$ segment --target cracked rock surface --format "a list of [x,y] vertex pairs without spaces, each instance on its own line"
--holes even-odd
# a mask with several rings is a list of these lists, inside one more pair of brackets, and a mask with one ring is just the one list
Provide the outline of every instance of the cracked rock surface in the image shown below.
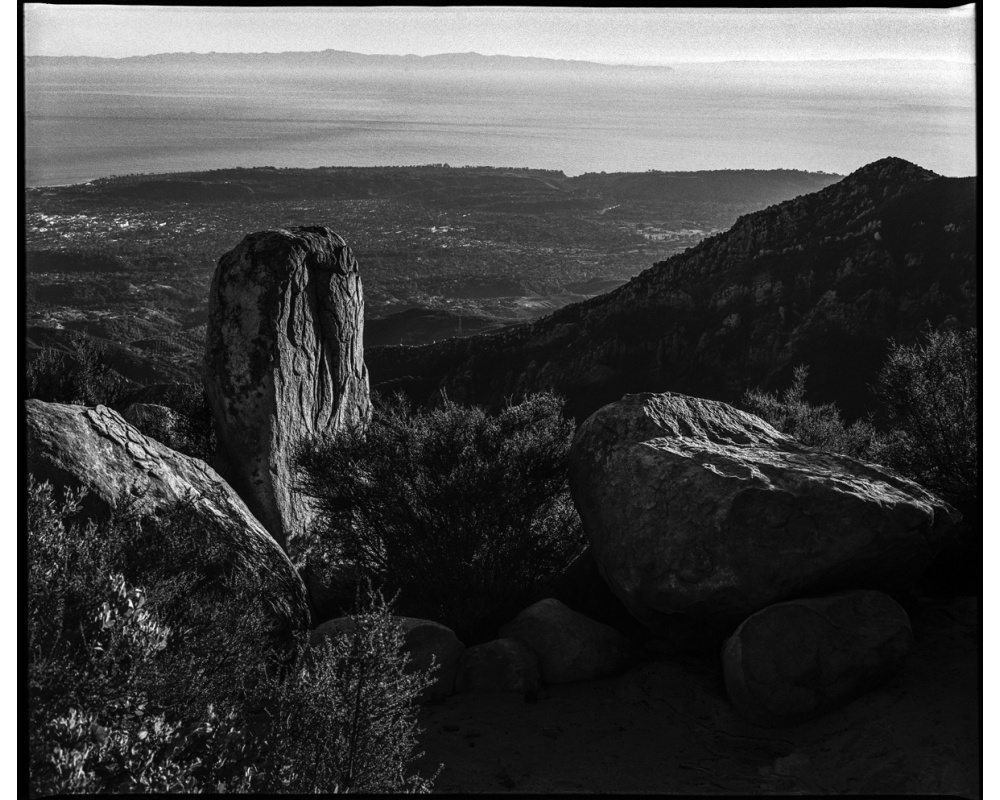
[[49,481],[59,492],[63,487],[88,489],[81,514],[97,520],[128,503],[143,513],[154,513],[186,498],[192,498],[199,513],[220,525],[228,539],[229,554],[236,568],[250,572],[268,599],[280,628],[290,632],[308,626],[308,608],[304,586],[290,560],[230,487],[203,461],[182,454],[143,434],[106,406],[89,407],[25,400],[27,470],[40,481]]
[[824,594],[858,587],[898,592],[910,585],[950,539],[959,513],[912,481],[885,468],[801,445],[756,417],[722,403],[669,393],[629,395],[595,413],[578,429],[570,454],[570,487],[601,574],[632,614],[665,642],[678,648],[720,640],[751,614],[771,604],[806,594]]
[[301,227],[253,233],[220,259],[211,285],[205,360],[205,385],[217,426],[218,446],[214,466],[239,494],[268,531],[284,547],[309,524],[309,510],[304,500],[294,492],[293,453],[300,439],[366,421],[370,414],[368,375],[363,358],[363,294],[357,263],[345,241],[326,227]]

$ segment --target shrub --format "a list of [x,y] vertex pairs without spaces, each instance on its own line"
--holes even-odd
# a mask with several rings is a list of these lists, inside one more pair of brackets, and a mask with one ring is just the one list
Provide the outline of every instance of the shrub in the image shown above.
[[[396,680],[403,658],[392,632],[386,630],[387,609],[374,608],[346,662],[339,643],[326,658],[307,660],[301,639],[290,664],[285,653],[275,649],[261,604],[267,602],[245,574],[233,569],[220,538],[185,503],[156,517],[140,517],[127,511],[99,524],[72,522],[80,510],[80,495],[70,493],[57,503],[50,486],[28,477],[27,498],[30,794],[36,795],[71,792],[270,791],[348,788],[357,779],[364,785],[416,789],[429,788],[429,782],[403,776],[415,735],[411,700],[427,681],[425,673]],[[309,733],[340,731],[331,744],[310,742]],[[268,713],[277,720],[269,730],[296,734],[287,741],[266,731]],[[332,754],[330,765],[316,768],[311,756]],[[363,698],[346,712],[345,698]]]
[[982,503],[978,440],[978,331],[973,329],[963,332],[948,330],[927,330],[922,341],[906,347],[893,342],[887,361],[878,375],[874,390],[884,406],[891,432],[878,447],[877,458],[936,492],[967,515],[980,513]]
[[747,391],[742,398],[744,408],[783,432],[793,436],[805,445],[843,454],[862,459],[870,459],[877,436],[874,428],[868,422],[860,421],[849,425],[844,422],[836,405],[832,403],[813,405],[805,401],[805,386],[808,375],[808,367],[801,365],[795,368],[791,385],[780,396],[775,393],[765,393],[758,390]]
[[[66,792],[147,792],[195,790],[210,776],[214,785],[237,789],[247,772],[225,772],[242,756],[238,740],[230,735],[239,723],[234,707],[224,715],[203,706],[198,717],[185,721],[179,716],[180,705],[172,701],[194,676],[191,669],[179,672],[167,649],[175,631],[164,624],[143,588],[132,585],[114,567],[118,544],[112,530],[66,523],[79,510],[80,495],[68,494],[57,504],[49,484],[39,484],[29,476],[27,489],[29,706],[30,794],[37,795]],[[173,682],[153,679],[165,670],[173,673]],[[190,666],[203,669],[210,663],[207,652],[201,662]]]
[[104,347],[83,334],[76,334],[71,343],[72,353],[65,354],[51,348],[45,348],[28,366],[26,373],[27,397],[46,401],[94,406],[100,404],[115,406],[128,390],[129,382],[115,371],[107,361]]
[[330,640],[303,656],[302,664],[280,688],[273,715],[275,723],[270,732],[276,749],[272,756],[279,784],[285,789],[298,792],[429,792],[433,780],[405,774],[408,765],[416,758],[416,696],[431,684],[430,672],[407,672],[402,630],[381,596],[370,592],[362,602],[353,633]]
[[216,434],[213,414],[203,385],[199,382],[182,382],[177,384],[171,406],[180,416],[180,429],[181,441],[180,451],[210,463],[214,457],[216,448]]
[[318,515],[309,538],[299,546],[299,557],[352,569],[388,591],[398,592],[408,614],[430,617],[454,629],[465,642],[483,641],[495,635],[496,628],[534,600],[585,546],[582,530],[568,493],[566,461],[573,428],[560,414],[561,402],[555,396],[539,393],[495,416],[447,402],[439,410],[411,412],[401,397],[378,403],[368,428],[349,430],[303,444],[297,456],[301,491],[315,500]]

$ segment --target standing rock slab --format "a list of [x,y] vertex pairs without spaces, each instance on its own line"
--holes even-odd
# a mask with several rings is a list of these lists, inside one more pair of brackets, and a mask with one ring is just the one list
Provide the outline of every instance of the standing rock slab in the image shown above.
[[915,483],[887,469],[802,445],[758,418],[717,402],[668,393],[629,395],[591,415],[578,430],[570,452],[570,488],[602,576],[631,613],[659,637],[680,647],[716,645],[742,620],[763,607],[803,594],[822,594],[852,588],[902,590],[915,581],[934,556],[953,536],[959,513]]
[[[459,661],[465,651],[465,647],[450,628],[433,621],[418,618],[392,617],[400,626],[403,636],[403,648],[410,658],[407,668],[408,672],[428,670],[434,662],[439,668],[434,672],[432,685],[424,692],[422,699],[433,699],[454,693]],[[355,617],[348,616],[328,620],[314,629],[310,635],[310,646],[318,646],[327,638],[337,638],[352,633],[356,624]]]
[[343,239],[326,227],[303,227],[251,234],[220,259],[211,285],[205,360],[205,385],[217,427],[216,469],[231,484],[270,533],[284,547],[307,527],[310,515],[305,500],[293,491],[294,474],[293,453],[300,439],[365,422],[371,416],[368,377],[363,358],[363,292],[356,261]]
[[273,613],[276,629],[289,635],[308,629],[309,613],[305,587],[290,560],[230,487],[203,461],[179,453],[143,435],[116,412],[104,406],[88,407],[31,400],[24,401],[26,425],[26,469],[40,481],[49,481],[55,488],[88,489],[81,508],[81,515],[99,520],[127,504],[140,513],[154,513],[190,498],[198,513],[226,536],[230,565],[251,575]]
[[536,654],[524,644],[512,638],[502,638],[468,648],[459,662],[456,683],[456,692],[514,692],[523,694],[537,690],[540,686],[541,676],[539,660]]
[[547,683],[562,683],[600,678],[617,672],[629,666],[634,660],[635,648],[626,638],[609,626],[595,621],[569,608],[556,599],[548,598],[537,602],[523,611],[512,621],[500,629],[501,638],[513,638],[525,645],[537,655],[540,663],[542,680]]
[[811,719],[842,705],[884,682],[898,670],[913,641],[908,615],[893,599],[877,591],[854,591],[826,597],[790,601],[765,608],[744,621],[726,643],[722,654],[727,693],[739,713],[751,722],[766,727],[789,725]]

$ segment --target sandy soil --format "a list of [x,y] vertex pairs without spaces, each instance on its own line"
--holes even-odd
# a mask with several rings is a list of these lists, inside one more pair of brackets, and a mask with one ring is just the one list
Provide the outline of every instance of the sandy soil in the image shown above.
[[513,695],[454,695],[422,712],[420,772],[428,776],[442,762],[445,766],[435,783],[435,792],[580,792],[718,794],[936,793],[980,798],[981,637],[978,599],[962,598],[949,601],[921,600],[911,611],[915,642],[904,668],[886,684],[816,721],[779,729],[762,729],[739,718],[726,699],[720,663],[714,658],[651,655],[621,676],[596,681],[543,687],[535,704]]

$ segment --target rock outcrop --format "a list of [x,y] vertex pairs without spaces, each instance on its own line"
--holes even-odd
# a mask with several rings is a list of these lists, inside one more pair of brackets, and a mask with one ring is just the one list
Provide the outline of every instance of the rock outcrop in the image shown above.
[[363,294],[356,261],[343,239],[323,226],[253,233],[220,259],[211,285],[205,363],[205,385],[216,422],[218,442],[215,466],[282,547],[307,527],[309,515],[305,501],[293,491],[294,475],[293,452],[300,439],[366,421],[370,413],[368,378],[363,358]]
[[524,644],[512,638],[502,638],[468,648],[459,662],[456,683],[456,691],[481,693],[508,692],[527,694],[538,690],[541,680],[540,666],[538,656]]
[[[460,660],[466,648],[452,630],[436,622],[417,618],[396,616],[392,619],[400,626],[403,638],[403,649],[409,656],[407,672],[428,670],[434,662],[438,666],[433,676],[433,682],[421,697],[426,700],[443,697],[453,693]],[[315,628],[310,635],[310,644],[314,647],[321,645],[324,640],[349,635],[355,630],[356,618],[348,616],[330,620]]]
[[903,609],[888,596],[876,591],[855,591],[827,597],[801,599],[769,606],[746,619],[726,642],[722,655],[727,693],[739,713],[753,723],[767,727],[790,725],[811,719],[846,703],[885,681],[898,670],[913,641],[909,618]]
[[803,446],[756,417],[721,403],[669,393],[630,395],[590,416],[577,431],[570,453],[570,488],[602,576],[631,613],[659,637],[682,646],[720,641],[744,618],[768,605],[805,594],[825,593],[851,588],[902,590],[916,580],[937,552],[952,538],[959,513],[918,485],[885,468]]
[[557,600],[549,598],[537,602],[523,611],[512,621],[500,628],[500,636],[517,640],[534,652],[539,660],[542,680],[547,683],[562,683],[595,679],[616,673],[633,663],[636,651],[628,640],[611,627],[595,621],[569,608]]
[[57,488],[87,489],[81,512],[82,516],[97,519],[105,518],[114,510],[129,505],[140,513],[157,513],[181,501],[191,500],[198,513],[226,538],[228,569],[237,569],[249,575],[272,610],[276,627],[288,634],[305,630],[310,622],[305,588],[290,560],[230,487],[205,462],[176,452],[141,433],[112,410],[100,405],[95,408],[27,400],[24,404],[26,424],[26,469],[40,481],[47,481]]

